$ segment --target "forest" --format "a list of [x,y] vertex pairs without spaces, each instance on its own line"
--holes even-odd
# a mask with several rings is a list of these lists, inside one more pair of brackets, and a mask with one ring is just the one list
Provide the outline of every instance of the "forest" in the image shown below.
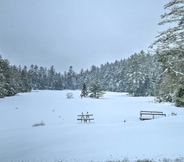
[[74,72],[74,67],[70,66],[68,71],[62,74],[56,71],[53,65],[48,69],[44,67],[40,67],[36,65],[32,65],[29,68],[25,66],[24,67],[12,65],[10,64],[9,60],[5,59],[0,56],[0,98],[8,96],[12,96],[20,92],[29,92],[32,90],[43,90],[47,89],[51,90],[76,89],[81,89],[83,84],[85,83],[87,87],[94,81],[97,80],[101,83],[103,91],[126,92],[133,96],[155,96],[158,102],[174,102],[176,106],[184,106],[184,47],[183,43],[184,39],[184,1],[172,0],[163,7],[168,11],[161,16],[162,20],[158,25],[162,25],[170,23],[174,23],[174,26],[158,34],[156,41],[151,44],[149,48],[154,50],[153,55],[148,52],[141,51],[132,55],[128,59],[117,60],[113,63],[109,63],[103,64],[99,67],[92,65],[90,69],[82,70],[78,73]]
[[103,91],[127,92],[134,96],[153,96],[154,94],[156,83],[156,78],[158,77],[160,69],[160,65],[157,60],[157,56],[148,54],[143,51],[139,53],[135,53],[127,59],[116,61],[113,63],[109,63],[103,64],[99,67],[92,65],[90,69],[85,70],[81,69],[80,73],[75,72],[72,66],[70,66],[68,72],[64,72],[64,74],[58,73],[52,65],[49,69],[35,65],[31,65],[29,69],[25,66],[22,68],[20,65],[19,67],[10,65],[10,62],[6,59],[0,58],[0,94],[1,97],[10,96],[14,95],[20,92],[28,92],[32,90],[57,90],[70,89],[74,90],[77,89],[81,89],[84,83],[89,86],[91,82],[97,80],[101,83]]

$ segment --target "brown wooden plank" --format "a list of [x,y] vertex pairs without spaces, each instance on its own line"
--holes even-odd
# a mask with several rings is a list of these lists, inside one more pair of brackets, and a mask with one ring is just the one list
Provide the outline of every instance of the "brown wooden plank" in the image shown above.
[[140,113],[140,115],[162,115],[166,116],[166,114],[154,113]]
[[89,118],[85,119],[85,118],[80,119],[82,118],[76,120],[94,120],[94,118]]
[[140,118],[140,120],[152,120],[154,118]]
[[77,115],[80,116],[93,116],[93,114],[89,114],[87,115]]
[[140,113],[144,112],[157,113],[164,113],[160,111],[140,111]]

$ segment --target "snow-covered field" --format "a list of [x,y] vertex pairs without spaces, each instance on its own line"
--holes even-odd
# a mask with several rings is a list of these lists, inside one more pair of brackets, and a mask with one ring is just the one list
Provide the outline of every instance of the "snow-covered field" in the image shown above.
[[[103,98],[98,99],[84,98],[80,99],[80,91],[35,91],[30,93],[22,93],[16,96],[0,99],[0,162],[46,162],[65,161],[69,162],[76,161],[80,162],[97,161],[117,161],[127,158],[131,161],[138,159],[153,159],[156,161],[165,158],[173,159],[181,157],[184,157],[184,108],[178,108],[166,103],[159,104],[153,102],[153,97],[131,97],[123,93],[119,93],[107,92]],[[140,121],[139,116],[140,110],[155,110],[162,111],[167,114],[167,117],[160,117],[153,120],[145,121]],[[89,123],[82,123],[77,120],[77,115],[83,113],[89,112],[93,114],[95,120]],[[75,97],[71,99],[66,99],[67,92],[72,92]],[[32,127],[32,125],[43,121],[45,126]],[[170,116],[173,111],[177,113],[177,116]]]

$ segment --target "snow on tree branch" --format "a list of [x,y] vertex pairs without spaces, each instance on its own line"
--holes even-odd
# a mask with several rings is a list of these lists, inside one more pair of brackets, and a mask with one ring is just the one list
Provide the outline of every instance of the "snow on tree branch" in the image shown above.
[[175,49],[183,51],[184,49],[183,40],[184,42],[184,0],[171,0],[169,3],[164,6],[164,8],[169,10],[169,12],[163,14],[161,17],[163,20],[159,23],[157,24],[162,25],[163,25],[167,23],[173,24],[174,26],[175,27],[171,27],[164,31],[161,32],[160,31],[158,36],[156,36],[157,40],[151,44],[150,48],[156,47],[155,51],[166,51],[169,49]]

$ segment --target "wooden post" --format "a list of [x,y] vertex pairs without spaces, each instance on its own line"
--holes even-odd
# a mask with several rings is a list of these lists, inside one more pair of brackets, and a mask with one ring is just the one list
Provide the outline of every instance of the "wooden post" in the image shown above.
[[81,117],[81,123],[82,121],[83,115],[83,111]]

